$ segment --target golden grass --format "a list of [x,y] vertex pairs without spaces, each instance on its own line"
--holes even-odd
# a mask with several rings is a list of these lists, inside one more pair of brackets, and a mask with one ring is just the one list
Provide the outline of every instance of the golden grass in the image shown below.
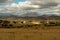
[[51,27],[39,28],[9,28],[11,29],[4,28],[0,28],[0,40],[60,40],[60,27],[56,26],[58,27]]

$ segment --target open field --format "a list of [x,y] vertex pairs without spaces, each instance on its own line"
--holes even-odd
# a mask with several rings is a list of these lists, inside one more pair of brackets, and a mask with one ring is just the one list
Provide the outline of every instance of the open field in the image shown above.
[[4,19],[0,19],[0,40],[60,40],[60,20],[36,20],[32,19],[34,20],[31,19],[27,20],[28,19],[24,19],[14,20],[16,19],[13,20],[9,19],[11,20],[6,19],[8,20]]
[[60,26],[55,26],[57,27],[46,27],[34,28],[9,28],[11,29],[4,28],[0,28],[0,40],[60,40]]

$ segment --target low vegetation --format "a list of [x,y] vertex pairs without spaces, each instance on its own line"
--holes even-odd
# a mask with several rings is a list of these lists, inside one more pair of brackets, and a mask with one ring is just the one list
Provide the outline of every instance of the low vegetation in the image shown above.
[[[27,21],[27,22],[23,21],[20,20],[20,21],[15,21],[14,19],[12,22],[11,20],[0,20],[0,40],[60,40],[60,22],[59,21],[41,21],[41,22],[39,21],[39,22],[35,22],[35,21],[34,22],[33,21]],[[33,22],[33,23],[32,23]],[[39,22],[40,22],[40,23]],[[9,29],[8,29],[9,28]],[[11,28],[11,29],[10,29]]]
[[0,28],[20,28],[24,27],[25,28],[30,27],[34,27],[38,26],[41,27],[46,26],[44,27],[49,26],[47,27],[52,26],[60,26],[60,21],[46,21],[48,20],[44,21],[40,22],[41,21],[17,21],[19,20],[16,21],[12,20],[14,21],[4,20],[0,20]]

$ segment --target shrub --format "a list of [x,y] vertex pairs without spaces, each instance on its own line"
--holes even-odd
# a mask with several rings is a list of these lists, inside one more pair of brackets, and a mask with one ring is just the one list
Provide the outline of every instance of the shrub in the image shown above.
[[10,23],[10,21],[4,20],[3,23],[6,24]]
[[9,26],[6,24],[2,24],[2,28],[7,28]]
[[4,22],[2,21],[4,20],[0,20],[0,23]]
[[18,22],[14,21],[12,22],[15,24]]

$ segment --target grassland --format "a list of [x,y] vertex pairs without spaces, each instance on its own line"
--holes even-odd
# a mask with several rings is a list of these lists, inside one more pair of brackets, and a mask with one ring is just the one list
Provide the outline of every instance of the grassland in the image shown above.
[[27,28],[8,28],[10,29],[6,28],[0,28],[0,40],[60,40],[60,26],[54,26],[56,27],[50,26],[52,27],[39,27]]
[[[5,19],[0,20],[0,40],[60,40],[60,26],[59,25],[60,25],[60,21],[57,22],[57,24],[55,24],[56,23],[56,21],[53,22],[54,25],[53,26],[51,25],[51,26],[48,25],[47,26],[45,25],[46,23],[44,21],[42,22],[43,23],[43,25],[42,24],[39,24],[38,26],[35,25],[35,22],[34,25],[31,26],[31,22],[34,22],[32,20],[25,20],[23,19],[23,21],[21,21],[22,19],[20,19],[16,21],[16,20],[11,20],[11,19],[10,20],[5,20]],[[36,21],[38,21],[38,24],[40,22],[40,20],[39,21],[37,20]],[[56,25],[59,24],[58,26]],[[9,27],[11,27],[10,29]],[[25,21],[27,21],[25,22]],[[49,22],[49,23],[51,23]],[[28,24],[30,24],[28,25]],[[22,25],[22,26],[21,26]],[[27,26],[26,25],[27,25]],[[45,25],[45,26],[44,25]],[[13,27],[13,28],[12,28]],[[17,28],[18,27],[18,28]]]

